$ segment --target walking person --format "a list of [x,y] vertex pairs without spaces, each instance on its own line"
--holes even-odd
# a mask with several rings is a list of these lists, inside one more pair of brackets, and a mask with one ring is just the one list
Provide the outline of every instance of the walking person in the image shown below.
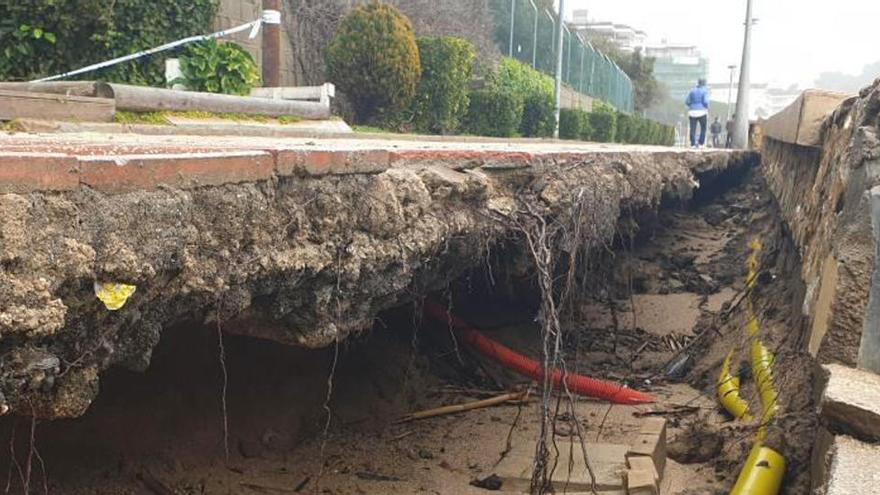
[[720,138],[722,131],[722,125],[720,122],[719,117],[716,116],[713,122],[710,127],[710,130],[712,138],[712,148],[720,148]]
[[733,138],[735,126],[735,115],[733,115],[730,120],[727,121],[726,126],[726,139],[725,148],[732,148]]
[[[709,94],[705,79],[698,79],[697,86],[690,90],[686,100],[690,126],[690,143],[693,148],[700,148],[704,146],[706,141],[709,107]],[[700,133],[698,138],[696,132],[696,125],[700,125]]]

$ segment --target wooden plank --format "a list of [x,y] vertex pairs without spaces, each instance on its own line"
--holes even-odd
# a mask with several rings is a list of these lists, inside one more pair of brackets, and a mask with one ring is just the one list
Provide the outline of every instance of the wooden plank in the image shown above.
[[115,102],[110,99],[60,95],[56,94],[40,93],[0,90],[0,120],[11,120],[21,118],[26,118],[46,120],[60,120],[90,122],[113,122],[115,113]]
[[31,82],[0,82],[0,90],[19,91],[29,92],[59,94],[69,96],[76,96],[93,97],[97,96],[96,89],[94,81],[58,81],[54,82],[35,83]]
[[264,98],[172,90],[166,89],[103,83],[97,83],[98,96],[116,99],[116,109],[134,111],[201,111],[219,113],[238,113],[276,117],[283,116],[294,116],[306,119],[326,119],[330,117],[330,105],[319,102],[280,100]]

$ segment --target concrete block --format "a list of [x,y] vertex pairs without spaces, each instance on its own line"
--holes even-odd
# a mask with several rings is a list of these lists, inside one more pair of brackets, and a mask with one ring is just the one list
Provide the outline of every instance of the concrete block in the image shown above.
[[[587,443],[587,454],[596,477],[596,489],[601,493],[623,493],[626,468],[626,454],[628,449],[626,445],[595,443]],[[567,493],[590,492],[591,482],[583,457],[583,453],[579,441],[558,441],[559,455],[553,481],[554,488],[560,492],[565,489]],[[530,443],[522,443],[515,446],[495,468],[495,472],[503,481],[503,490],[528,492],[532,471],[532,465],[534,454],[534,445]],[[569,475],[568,468],[571,462],[573,467]]]
[[780,112],[761,123],[764,136],[783,142],[805,146],[822,146],[822,129],[825,118],[831,113],[845,100],[851,96],[847,94],[821,90],[806,90],[797,100]]
[[659,476],[662,478],[665,469],[666,459],[666,420],[663,418],[650,418],[650,421],[645,421],[642,425],[639,436],[630,448],[627,454],[627,458],[635,456],[647,456],[652,460]]
[[626,474],[627,483],[626,487],[628,495],[659,495],[659,490],[653,471],[634,469],[629,469]]
[[647,456],[629,456],[627,459],[627,464],[630,471],[644,471],[651,472],[656,482],[659,483],[662,479],[654,464],[653,459]]
[[813,478],[821,481],[814,492],[821,495],[876,495],[880,481],[880,445],[867,444],[847,436],[835,436],[833,441],[825,445],[820,457],[823,461],[816,472],[814,466]]
[[823,370],[828,380],[820,401],[820,414],[831,430],[850,433],[859,438],[867,440],[880,440],[880,375],[870,372],[835,364],[823,365]]

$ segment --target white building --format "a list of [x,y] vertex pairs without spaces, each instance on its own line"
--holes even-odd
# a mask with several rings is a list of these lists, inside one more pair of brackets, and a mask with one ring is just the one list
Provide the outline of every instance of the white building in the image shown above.
[[575,10],[573,13],[573,20],[569,25],[572,30],[577,32],[583,36],[588,40],[595,36],[601,36],[610,40],[624,51],[628,52],[632,52],[639,48],[644,49],[647,39],[647,34],[643,31],[637,29],[628,25],[604,21],[602,22],[590,22],[587,10]]

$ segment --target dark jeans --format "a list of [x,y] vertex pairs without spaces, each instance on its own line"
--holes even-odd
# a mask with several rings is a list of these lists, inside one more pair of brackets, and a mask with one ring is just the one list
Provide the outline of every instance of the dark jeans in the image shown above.
[[[689,117],[690,125],[690,140],[691,146],[705,145],[708,115],[700,117]],[[698,123],[700,128],[699,140],[697,140],[696,129]]]
[[712,136],[712,147],[715,148],[720,148],[720,134],[717,134],[713,133]]

